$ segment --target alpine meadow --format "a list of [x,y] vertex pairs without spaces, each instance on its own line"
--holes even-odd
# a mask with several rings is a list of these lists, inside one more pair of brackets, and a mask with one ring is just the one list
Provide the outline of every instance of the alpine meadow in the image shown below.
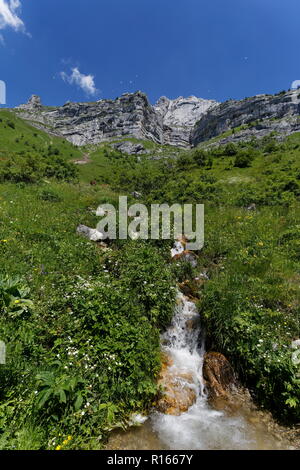
[[[245,79],[234,99],[211,98],[202,81],[198,96],[153,99],[154,94],[166,89],[164,75],[187,46],[185,40],[165,62],[169,64],[153,82],[153,96],[145,77],[145,92],[132,89],[100,92],[94,75],[84,75],[81,63],[100,62],[112,80],[116,71],[113,58],[101,57],[87,23],[93,19],[80,0],[75,0],[71,18],[82,16],[82,28],[91,40],[86,56],[71,25],[61,26],[68,12],[62,8],[52,33],[58,32],[62,50],[61,73],[52,73],[53,49],[49,46],[49,58],[33,62],[38,78],[26,66],[22,78],[17,66],[14,81],[1,69],[8,97],[0,96],[0,201],[0,450],[258,450],[300,450],[300,81],[290,81],[283,91],[272,91],[261,78],[262,86]],[[0,50],[5,64],[24,60],[18,52],[24,42],[38,48],[38,41],[49,44],[53,40],[34,22],[56,7],[45,0],[45,13],[39,11],[36,1],[26,2],[0,0]],[[155,206],[159,210],[172,207],[204,207],[204,242],[194,245],[186,227],[178,234],[175,215],[170,210],[169,236],[160,236],[142,216]],[[135,0],[128,1],[138,32],[129,28],[133,17],[127,18],[127,34],[146,39],[150,25],[138,26],[144,14]],[[136,229],[132,236],[122,236],[120,200],[126,196],[130,209],[126,216]],[[153,43],[158,56],[139,52],[140,69],[160,60],[159,44]],[[192,72],[173,74],[174,83],[185,88]],[[91,26],[104,42],[104,24],[95,18]],[[229,97],[231,82],[226,75],[217,83]],[[124,27],[118,23],[124,12],[118,0],[113,1],[122,9],[115,12],[116,30]],[[126,35],[123,52],[129,67],[133,68]],[[112,218],[115,236],[105,230],[104,216]],[[155,33],[165,37],[159,20],[151,19]],[[106,38],[108,50],[114,51],[116,38]],[[134,87],[139,75],[127,81],[128,88]],[[242,54],[235,42],[232,58]],[[125,77],[127,68],[119,55],[120,66]],[[184,24],[188,35],[188,25],[178,16],[176,25]],[[262,89],[243,99],[239,94]],[[201,226],[194,212],[194,231]],[[72,31],[74,46],[66,56],[69,45]],[[52,81],[42,84],[46,70]],[[257,18],[262,8],[254,0]],[[189,0],[196,7],[195,15],[200,15],[200,6]],[[203,76],[207,58],[203,51]],[[162,7],[154,0],[154,11]],[[230,12],[237,2],[230,0]],[[111,10],[102,13],[111,19]],[[207,46],[211,54],[214,43]]]

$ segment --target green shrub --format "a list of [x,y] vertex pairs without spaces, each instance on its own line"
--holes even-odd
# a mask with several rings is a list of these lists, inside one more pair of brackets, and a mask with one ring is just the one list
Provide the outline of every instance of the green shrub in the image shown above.
[[12,129],[15,129],[15,123],[11,121],[7,121],[7,125]]
[[248,150],[241,150],[236,156],[234,161],[234,165],[235,167],[244,168],[250,167],[254,158],[254,155]]
[[44,177],[53,178],[60,180],[70,181],[77,177],[77,169],[75,165],[66,161],[61,157],[56,157],[54,156],[50,159],[36,154],[24,153],[14,154],[12,153],[7,155],[6,159],[0,162],[0,181],[9,181],[17,183],[21,182],[30,183],[35,183],[41,181]]
[[223,153],[226,156],[234,156],[238,153],[238,149],[236,145],[232,143],[228,143],[225,147]]
[[196,149],[193,153],[192,155],[195,162],[199,167],[210,166],[211,168],[212,164],[212,158],[209,152],[205,151],[202,149]]

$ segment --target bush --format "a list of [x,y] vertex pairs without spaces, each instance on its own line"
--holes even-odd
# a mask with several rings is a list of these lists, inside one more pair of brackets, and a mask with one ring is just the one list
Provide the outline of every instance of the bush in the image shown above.
[[193,159],[197,165],[201,167],[209,165],[212,160],[208,152],[202,149],[197,149],[192,153]]
[[61,180],[70,181],[76,178],[78,170],[74,164],[66,161],[60,157],[52,157],[50,161],[48,157],[41,156],[37,154],[23,152],[18,154],[8,154],[6,159],[0,162],[0,181],[9,181],[17,183],[21,182],[30,183],[36,183],[40,181],[45,177],[54,178]]
[[7,125],[12,129],[15,129],[15,123],[11,121],[7,121]]
[[193,156],[188,153],[184,153],[180,155],[176,162],[176,165],[179,170],[185,170],[192,166],[194,162]]
[[254,158],[253,154],[248,150],[241,150],[236,156],[234,163],[234,167],[245,168],[250,167]]
[[226,156],[234,156],[238,153],[238,149],[236,145],[232,143],[228,143],[225,147],[223,153]]

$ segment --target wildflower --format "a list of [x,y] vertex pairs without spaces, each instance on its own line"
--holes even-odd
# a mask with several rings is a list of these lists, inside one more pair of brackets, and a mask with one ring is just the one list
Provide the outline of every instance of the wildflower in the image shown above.
[[58,445],[55,450],[59,451],[60,450],[62,449],[62,446],[60,445]]
[[72,440],[72,436],[70,434],[67,438],[68,441],[71,441]]
[[257,243],[258,246],[264,246],[264,243],[260,241],[260,242]]

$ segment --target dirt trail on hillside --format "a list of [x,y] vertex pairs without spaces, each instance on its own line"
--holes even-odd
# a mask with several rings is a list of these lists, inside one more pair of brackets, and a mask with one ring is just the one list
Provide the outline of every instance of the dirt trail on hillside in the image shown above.
[[81,165],[87,164],[87,163],[91,162],[90,155],[89,153],[85,153],[85,155],[84,153],[81,160],[78,160],[74,161],[74,164]]

